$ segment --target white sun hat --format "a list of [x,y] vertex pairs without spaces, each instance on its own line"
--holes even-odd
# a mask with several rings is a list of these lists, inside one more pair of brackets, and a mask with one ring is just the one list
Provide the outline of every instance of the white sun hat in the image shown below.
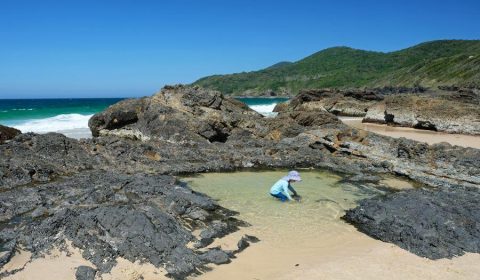
[[294,170],[293,170],[289,172],[288,175],[282,178],[283,179],[287,181],[291,181],[290,180],[299,182],[303,180],[301,178],[299,173],[300,172],[298,172]]

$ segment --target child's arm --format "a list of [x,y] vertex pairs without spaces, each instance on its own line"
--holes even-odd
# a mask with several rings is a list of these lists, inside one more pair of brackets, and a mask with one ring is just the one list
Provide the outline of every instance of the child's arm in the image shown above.
[[283,191],[287,197],[290,201],[293,200],[289,193],[289,184],[287,181],[286,184],[283,185]]
[[289,182],[288,187],[288,188],[293,194],[293,196],[298,196],[298,194],[291,184]]

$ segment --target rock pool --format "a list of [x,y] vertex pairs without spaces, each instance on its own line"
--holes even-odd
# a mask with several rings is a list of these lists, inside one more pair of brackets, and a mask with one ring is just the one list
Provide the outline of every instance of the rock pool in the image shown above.
[[304,245],[308,247],[312,245],[311,240],[317,238],[319,234],[334,236],[346,230],[354,230],[340,219],[346,210],[355,206],[358,200],[380,193],[374,189],[358,184],[342,182],[342,176],[326,171],[300,170],[303,181],[293,184],[298,193],[302,196],[301,202],[287,202],[283,203],[269,195],[269,189],[275,182],[286,174],[289,170],[277,170],[275,171],[266,171],[223,173],[215,173],[201,174],[194,177],[189,177],[182,179],[190,185],[193,190],[204,193],[217,200],[219,204],[229,209],[240,212],[239,218],[253,225],[247,230],[268,242],[279,242],[274,246],[282,246],[291,247],[293,241],[297,248]]

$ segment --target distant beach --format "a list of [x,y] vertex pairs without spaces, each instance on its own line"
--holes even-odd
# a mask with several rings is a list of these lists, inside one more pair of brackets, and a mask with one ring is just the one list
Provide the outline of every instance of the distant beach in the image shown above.
[[350,126],[379,134],[395,138],[403,137],[414,140],[427,143],[431,145],[443,142],[446,142],[452,145],[456,145],[464,147],[470,147],[480,149],[480,136],[460,134],[455,134],[440,132],[404,127],[396,127],[380,124],[362,123],[362,118],[354,117],[339,117],[346,124]]

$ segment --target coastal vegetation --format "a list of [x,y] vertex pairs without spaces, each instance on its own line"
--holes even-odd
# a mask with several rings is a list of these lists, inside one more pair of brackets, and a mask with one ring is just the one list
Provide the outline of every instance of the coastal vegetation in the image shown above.
[[325,49],[293,63],[281,62],[262,70],[224,75],[214,75],[199,79],[194,84],[207,88],[218,90],[226,94],[241,95],[295,95],[302,89],[331,87],[340,88],[370,88],[394,86],[399,87],[426,87],[449,86],[476,87],[480,86],[480,40],[438,40],[424,43],[405,49],[388,53],[362,50],[345,47],[336,47]]

